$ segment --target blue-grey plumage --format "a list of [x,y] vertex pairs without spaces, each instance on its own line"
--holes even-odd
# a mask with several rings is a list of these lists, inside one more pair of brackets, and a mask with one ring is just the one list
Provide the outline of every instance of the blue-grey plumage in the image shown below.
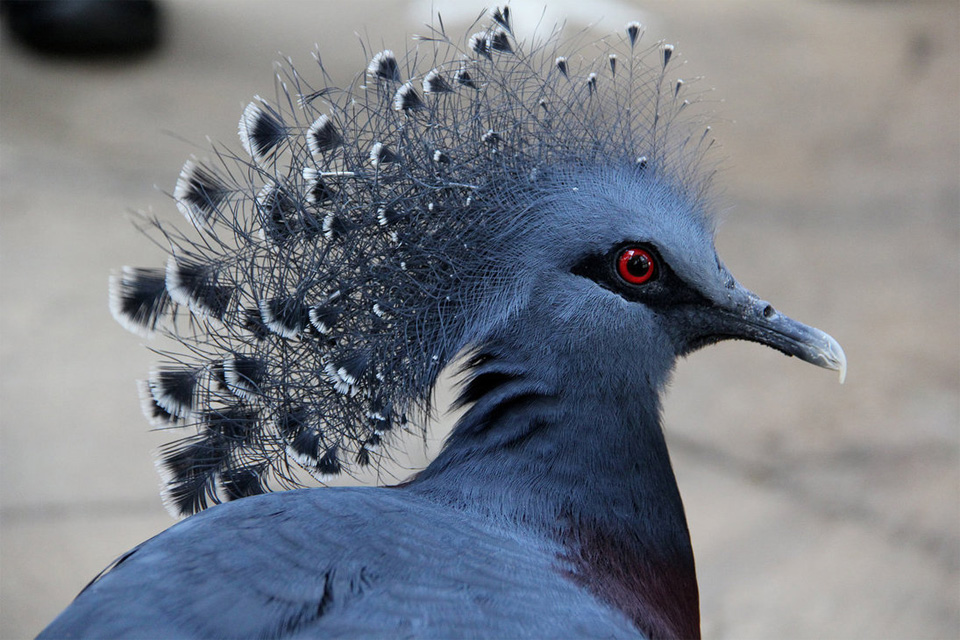
[[[604,42],[595,64],[562,55],[557,39],[530,45],[514,40],[507,9],[493,12],[491,26],[456,44],[439,28],[422,41],[435,55],[377,53],[352,89],[313,89],[292,69],[280,77],[289,103],[284,109],[259,100],[246,107],[238,130],[250,161],[221,155],[223,172],[191,160],[185,167],[173,196],[201,239],[158,226],[172,253],[165,269],[125,269],[111,284],[111,308],[124,326],[146,333],[161,332],[180,341],[188,354],[160,366],[143,386],[145,413],[157,425],[192,428],[192,434],[167,446],[162,459],[167,504],[180,516],[202,511],[134,550],[94,583],[44,632],[48,637],[136,635],[143,628],[176,636],[511,637],[539,636],[698,637],[698,596],[691,540],[660,425],[660,398],[678,357],[721,339],[747,339],[844,373],[845,357],[832,337],[784,317],[737,283],[716,255],[704,155],[711,140],[691,111],[684,81],[666,82],[674,47],[664,44],[638,51],[643,29],[631,22],[619,43]],[[439,371],[460,357],[464,363],[459,404],[467,408],[435,461],[400,487],[373,489],[318,489],[256,496],[294,481],[288,468],[298,465],[322,479],[372,461],[412,416],[427,410]]]
[[40,637],[273,637],[386,638],[513,637],[628,637],[637,635],[628,618],[570,582],[557,569],[560,546],[516,527],[451,510],[410,491],[350,487],[333,491],[301,490],[251,498],[208,510],[180,523],[128,553],[110,573],[88,587]]

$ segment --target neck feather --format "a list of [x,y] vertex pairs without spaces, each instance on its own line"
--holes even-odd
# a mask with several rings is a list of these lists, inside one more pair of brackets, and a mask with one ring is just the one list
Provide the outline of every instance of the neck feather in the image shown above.
[[[538,343],[535,351],[517,344],[487,344],[468,364],[469,379],[462,388],[460,403],[469,405],[438,457],[410,486],[452,506],[531,529],[560,545],[559,570],[599,598],[626,614],[650,638],[699,637],[699,607],[694,562],[683,508],[659,421],[659,391],[668,372],[645,372],[634,362],[610,362],[603,356],[581,363],[576,375],[544,375],[561,369],[544,359],[565,358],[564,354]],[[620,372],[620,377],[610,381],[610,371]],[[624,355],[606,354],[615,360]]]

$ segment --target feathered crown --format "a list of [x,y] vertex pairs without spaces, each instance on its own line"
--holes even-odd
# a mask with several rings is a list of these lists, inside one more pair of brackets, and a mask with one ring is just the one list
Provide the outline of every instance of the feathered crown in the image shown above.
[[558,166],[621,163],[644,177],[654,177],[697,199],[709,180],[696,165],[710,139],[675,117],[690,104],[683,80],[666,81],[674,47],[663,42],[642,49],[640,23],[629,23],[624,34],[563,53],[558,32],[528,46],[515,38],[508,8],[493,10],[491,24],[458,44],[446,36],[441,20],[401,58],[388,50],[377,53],[348,89],[311,87],[290,65],[280,70],[277,105],[258,98],[244,109],[238,131],[247,158],[217,151],[215,163],[186,162],[173,193],[177,206],[195,228],[189,235],[155,222],[171,254],[164,269],[125,268],[111,279],[111,311],[131,332],[172,336],[183,348],[153,371],[140,390],[146,415],[156,427],[190,428],[191,434],[163,447],[160,464],[168,509],[181,516],[215,503],[296,485],[297,465],[322,480],[371,461],[384,439],[429,409],[432,388],[442,368],[471,344],[477,326],[509,311],[488,302],[512,281],[504,239],[537,223],[528,204]]

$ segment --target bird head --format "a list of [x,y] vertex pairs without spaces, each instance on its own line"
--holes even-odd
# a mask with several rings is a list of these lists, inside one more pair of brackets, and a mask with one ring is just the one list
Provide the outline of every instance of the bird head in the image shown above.
[[499,250],[482,269],[501,287],[482,308],[513,310],[499,317],[506,327],[488,322],[471,341],[482,345],[492,335],[505,332],[520,333],[513,343],[534,345],[533,349],[566,347],[578,366],[593,358],[612,363],[614,353],[625,354],[661,387],[677,358],[722,340],[735,339],[757,342],[818,366],[839,371],[842,383],[847,362],[839,344],[826,333],[788,318],[739,283],[718,256],[714,244],[715,225],[706,200],[693,198],[648,162],[641,164],[624,159],[618,163],[607,158],[602,164],[569,163],[541,172],[534,183],[509,185],[511,209],[522,209],[524,224],[509,228],[493,243]]
[[161,463],[168,507],[179,515],[295,482],[289,468],[299,466],[322,479],[370,462],[389,436],[407,424],[407,414],[429,412],[433,388],[442,369],[457,357],[508,334],[582,359],[598,362],[597,353],[635,354],[655,388],[661,386],[676,358],[717,340],[739,338],[760,342],[818,365],[845,371],[843,353],[829,336],[789,320],[736,283],[717,257],[713,244],[708,151],[713,139],[696,110],[701,96],[671,74],[674,48],[663,42],[642,46],[643,27],[631,22],[621,36],[586,45],[561,42],[557,34],[527,43],[515,38],[508,9],[494,10],[490,24],[460,41],[449,37],[440,22],[405,55],[379,51],[348,88],[315,87],[289,65],[279,71],[277,103],[258,98],[245,109],[238,129],[246,157],[223,151],[185,165],[172,195],[194,230],[186,234],[160,222],[155,226],[171,254],[164,269],[125,269],[111,280],[111,310],[123,325],[142,334],[165,333],[183,346],[142,385],[143,408],[154,425],[190,429],[192,434],[165,447]]

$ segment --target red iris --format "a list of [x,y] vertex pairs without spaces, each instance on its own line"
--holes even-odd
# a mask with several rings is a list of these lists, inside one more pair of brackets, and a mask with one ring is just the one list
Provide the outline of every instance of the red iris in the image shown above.
[[655,264],[654,259],[650,252],[644,249],[635,247],[626,249],[621,252],[617,260],[617,270],[620,277],[630,284],[637,285],[643,284],[649,281],[655,275]]

